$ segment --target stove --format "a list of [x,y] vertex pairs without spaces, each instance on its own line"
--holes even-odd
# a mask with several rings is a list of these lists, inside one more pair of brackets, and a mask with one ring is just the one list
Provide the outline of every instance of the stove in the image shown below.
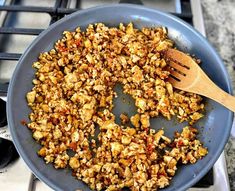
[[[0,0],[0,188],[4,188],[8,191],[52,191],[49,187],[37,179],[28,168],[24,162],[19,156],[11,141],[11,136],[7,127],[6,112],[7,90],[8,84],[18,60],[27,47],[36,37],[39,34],[50,25],[66,15],[78,10],[105,4],[118,3],[127,3],[140,4],[149,7],[158,9],[175,15],[194,26],[196,30],[205,35],[205,31],[200,0],[159,0],[155,1],[149,0],[39,0]],[[192,191],[210,191],[230,190],[224,153],[222,153],[220,157],[211,170],[195,185],[188,190]]]

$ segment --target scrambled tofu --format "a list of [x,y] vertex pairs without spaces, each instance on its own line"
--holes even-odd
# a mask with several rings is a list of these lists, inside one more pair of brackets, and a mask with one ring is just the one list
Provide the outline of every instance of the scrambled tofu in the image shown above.
[[[65,168],[69,165],[78,179],[88,184],[91,189],[98,190],[120,190],[126,186],[134,191],[149,191],[168,186],[177,169],[179,163],[187,164],[194,163],[206,155],[208,151],[196,137],[197,130],[190,126],[186,127],[171,140],[165,136],[163,130],[156,131],[150,128],[150,118],[161,115],[170,120],[175,115],[180,122],[187,121],[192,124],[201,118],[204,107],[201,96],[191,93],[175,90],[167,80],[169,73],[167,69],[168,62],[161,56],[161,51],[173,47],[173,42],[167,37],[167,30],[163,27],[135,29],[131,23],[126,26],[120,24],[118,28],[108,27],[101,23],[89,25],[83,33],[78,27],[74,32],[65,31],[62,38],[56,42],[54,48],[47,52],[41,53],[37,62],[33,63],[33,67],[37,70],[33,81],[34,87],[26,96],[27,102],[32,111],[29,116],[30,121],[27,125],[32,131],[32,137],[42,145],[38,153],[47,163],[52,163],[55,168]],[[132,96],[137,108],[137,113],[130,117],[130,121],[133,127],[124,126],[129,122],[129,118],[124,114],[120,116],[123,126],[115,124],[115,116],[112,112],[113,100],[116,95],[114,88],[116,83],[122,84],[124,92]],[[100,131],[96,140],[95,132],[98,127]],[[69,150],[75,151],[73,156],[68,155]]]

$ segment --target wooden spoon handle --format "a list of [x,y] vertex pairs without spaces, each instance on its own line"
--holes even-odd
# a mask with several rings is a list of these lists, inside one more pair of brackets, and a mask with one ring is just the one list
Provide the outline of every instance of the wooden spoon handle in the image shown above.
[[224,93],[225,95],[223,101],[222,99],[220,103],[232,111],[235,112],[235,97],[225,92]]
[[198,92],[200,94],[207,97],[210,98],[226,107],[232,111],[235,112],[235,97],[231,95],[224,91],[215,84],[209,79],[208,82],[207,87],[203,87],[206,89],[201,90],[201,92],[200,93]]
[[219,88],[220,89],[216,92],[214,93],[216,94],[220,94],[219,96],[215,96],[214,100],[226,107],[232,111],[235,112],[235,97],[225,92]]

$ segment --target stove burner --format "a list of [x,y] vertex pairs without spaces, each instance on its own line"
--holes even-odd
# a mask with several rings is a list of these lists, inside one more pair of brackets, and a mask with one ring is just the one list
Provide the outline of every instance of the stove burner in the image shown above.
[[210,169],[208,173],[198,182],[192,187],[201,188],[206,188],[214,184],[214,180],[213,176],[214,178],[213,173],[213,169]]
[[[19,157],[19,156],[12,142],[8,140],[0,138],[0,169],[5,167],[6,166],[11,162],[15,160],[15,159]],[[6,108],[6,102],[4,100],[0,99],[0,128],[5,126],[7,125]]]
[[6,102],[4,100],[0,99],[0,112],[1,110],[0,115],[0,128],[6,126],[7,124],[6,109]]
[[12,142],[8,140],[0,138],[0,169],[5,167],[10,163],[12,162],[19,157],[19,156]]

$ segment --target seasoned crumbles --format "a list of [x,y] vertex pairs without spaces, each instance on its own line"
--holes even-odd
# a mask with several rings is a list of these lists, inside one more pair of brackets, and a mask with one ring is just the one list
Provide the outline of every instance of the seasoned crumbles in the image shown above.
[[[90,25],[83,33],[79,27],[73,32],[65,31],[62,38],[55,43],[54,49],[40,54],[38,61],[33,63],[36,73],[33,82],[34,86],[26,96],[28,104],[32,111],[29,115],[30,121],[27,125],[32,131],[34,139],[40,143],[42,147],[38,152],[39,156],[43,157],[46,163],[53,163],[55,168],[65,168],[69,166],[77,178],[88,184],[91,189],[102,190],[120,190],[124,187],[128,187],[134,191],[152,190],[168,186],[177,169],[178,164],[194,163],[207,154],[207,150],[196,137],[197,130],[191,125],[203,116],[202,112],[204,105],[200,96],[192,93],[175,90],[167,80],[169,75],[167,62],[160,52],[175,45],[168,37],[166,28],[162,27],[135,29],[131,23],[126,26],[121,24],[117,28],[105,26],[101,23]],[[135,101],[137,109],[136,114],[132,116],[124,115],[116,116],[112,113],[113,99],[117,96],[114,87],[117,83],[122,84],[124,93],[131,95]],[[150,127],[150,118],[159,116],[160,114],[169,120],[175,115],[180,122],[189,121],[189,126],[184,127],[181,132],[177,132],[172,140],[164,135],[163,128],[156,131]],[[115,117],[121,117],[122,125],[115,124]],[[94,135],[97,127],[100,131],[98,138]],[[74,151],[74,156],[68,156],[69,149]],[[130,121],[133,127],[125,125]]]

